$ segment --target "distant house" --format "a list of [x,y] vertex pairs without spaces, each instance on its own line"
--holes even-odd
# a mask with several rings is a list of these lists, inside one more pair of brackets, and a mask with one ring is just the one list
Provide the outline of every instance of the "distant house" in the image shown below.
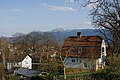
[[106,49],[106,46],[104,41],[102,37],[101,39],[101,37],[97,35],[98,36],[81,36],[81,32],[79,32],[78,31],[77,36],[71,36],[65,39],[65,41],[62,47],[62,56],[65,57],[66,57],[64,61],[65,61],[66,67],[71,68],[76,68],[87,69],[91,69],[98,70],[99,68],[103,68],[103,66],[105,66]]
[[21,67],[23,68],[32,69],[32,59],[28,54],[21,62]]
[[21,54],[17,55],[10,55],[7,60],[6,63],[7,70],[14,70],[14,68],[25,68],[32,69],[32,58],[28,55],[24,54]]

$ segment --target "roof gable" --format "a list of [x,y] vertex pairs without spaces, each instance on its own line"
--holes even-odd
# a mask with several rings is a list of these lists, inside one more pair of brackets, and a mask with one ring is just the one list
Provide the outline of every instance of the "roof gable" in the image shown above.
[[29,55],[25,54],[11,54],[6,58],[7,62],[20,62],[24,60],[24,57],[25,59],[28,55],[31,59],[33,58]]

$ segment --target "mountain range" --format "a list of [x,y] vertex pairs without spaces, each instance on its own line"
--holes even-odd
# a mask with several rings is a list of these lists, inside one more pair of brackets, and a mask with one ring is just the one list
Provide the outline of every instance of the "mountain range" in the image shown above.
[[77,32],[81,32],[82,37],[83,36],[87,36],[100,35],[99,31],[96,29],[75,29],[69,30],[65,30],[61,28],[56,28],[58,29],[55,29],[49,32],[51,33],[51,34],[61,41],[62,41],[66,38],[70,36],[77,36]]
[[[52,34],[52,36],[61,42],[63,42],[67,37],[72,36],[77,36],[77,32],[81,32],[82,37],[83,36],[87,36],[100,35],[99,31],[96,29],[75,29],[69,30],[65,30],[61,28],[56,28],[58,29],[54,29],[50,31],[46,31],[51,34]],[[15,42],[13,41],[17,38],[15,37],[9,37],[8,39],[13,42]],[[44,32],[40,32],[40,34],[44,34]],[[31,35],[32,35],[32,34],[31,33]]]

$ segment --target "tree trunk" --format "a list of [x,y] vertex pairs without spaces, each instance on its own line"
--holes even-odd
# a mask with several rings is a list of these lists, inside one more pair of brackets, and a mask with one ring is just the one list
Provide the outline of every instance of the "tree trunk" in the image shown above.
[[3,61],[4,69],[6,69],[6,65],[5,58],[5,54],[3,52],[2,55]]
[[66,70],[65,66],[64,65],[64,80],[67,80],[66,73],[65,69]]

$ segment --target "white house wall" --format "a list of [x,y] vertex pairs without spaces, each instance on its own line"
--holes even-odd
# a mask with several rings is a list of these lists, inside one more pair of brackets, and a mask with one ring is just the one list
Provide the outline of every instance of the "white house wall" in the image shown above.
[[21,65],[20,66],[18,62],[7,62],[7,66],[6,64],[7,68],[7,70],[9,70],[15,67],[20,67]]
[[93,64],[91,63],[92,62],[85,58],[73,57],[75,58],[71,57],[68,57],[68,59],[67,57],[65,61],[66,67],[71,68],[77,68],[88,69],[92,69],[93,68]]
[[8,62],[7,65],[7,70],[13,69],[11,68],[13,67],[12,63]]
[[22,62],[20,63],[22,63],[22,67],[25,68],[32,69],[32,61],[31,57],[27,56],[26,56]]

